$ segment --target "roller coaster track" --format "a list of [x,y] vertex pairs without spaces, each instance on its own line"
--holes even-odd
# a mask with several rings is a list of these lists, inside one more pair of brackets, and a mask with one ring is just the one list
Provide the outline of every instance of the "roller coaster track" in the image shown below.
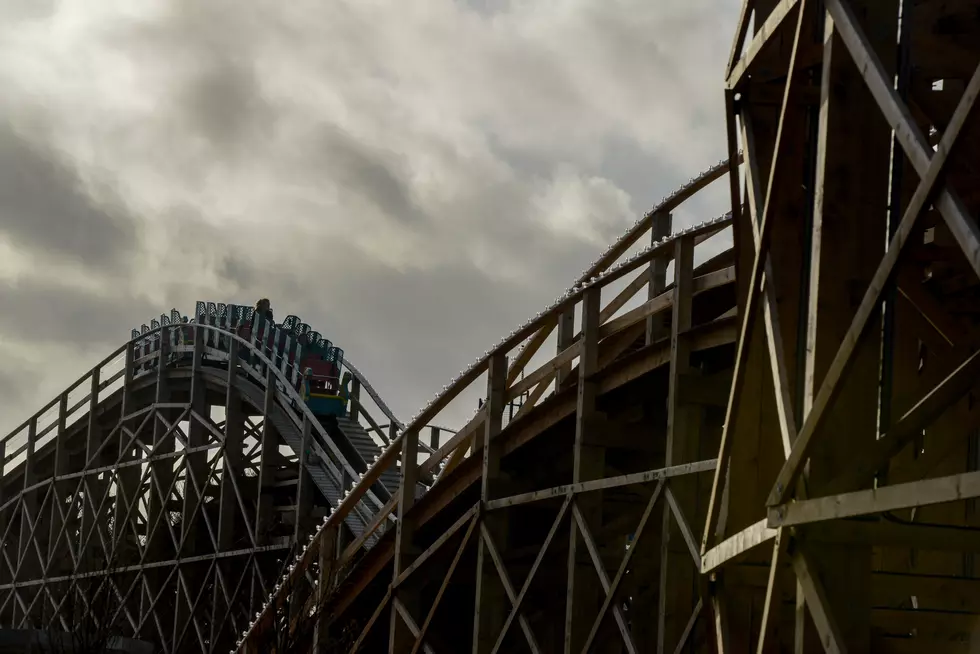
[[[977,381],[980,377],[980,227],[979,147],[980,25],[971,2],[747,1],[739,17],[724,86],[728,158],[691,180],[638,220],[555,301],[486,351],[403,424],[356,369],[349,368],[389,423],[387,430],[366,414],[364,432],[384,441],[373,462],[354,452],[362,427],[321,425],[297,399],[295,372],[218,324],[197,324],[190,349],[155,329],[157,348],[128,343],[0,443],[0,622],[7,626],[69,629],[78,622],[63,609],[67,598],[88,597],[93,581],[112,589],[111,624],[168,652],[290,653],[295,652],[677,652],[968,652],[980,623],[980,588],[973,553],[980,549]],[[674,232],[671,213],[706,186],[727,176],[731,213]],[[425,449],[420,432],[459,410],[453,401],[474,395],[484,398],[470,420],[442,443]],[[731,249],[711,246],[730,229]]]
[[[153,394],[148,406],[131,412],[135,389],[148,382],[161,389],[176,383],[170,377],[186,373],[189,358],[192,387],[204,377],[213,378],[216,369],[243,402],[264,416],[261,441],[277,435],[302,462],[309,479],[321,495],[319,501],[296,494],[296,508],[317,503],[339,504],[347,483],[361,474],[337,444],[335,437],[309,410],[294,387],[296,377],[280,355],[278,362],[268,357],[265,349],[241,338],[230,327],[192,322],[154,327],[124,344],[0,442],[4,489],[0,514],[5,530],[3,540],[6,568],[0,575],[0,593],[6,592],[0,610],[9,626],[28,626],[41,621],[31,612],[69,586],[82,573],[106,576],[136,573],[137,580],[154,569],[177,566],[186,559],[216,563],[222,559],[289,551],[297,546],[298,528],[285,543],[260,545],[258,505],[233,519],[218,515],[219,520],[248,523],[252,547],[229,549],[216,542],[210,555],[186,550],[186,535],[194,525],[181,524],[186,534],[173,542],[172,558],[148,556],[150,543],[159,532],[161,509],[150,533],[117,534],[106,524],[95,524],[110,496],[108,483],[96,509],[88,495],[94,479],[115,467],[117,494],[123,486],[122,474],[141,459],[106,457],[109,443],[117,443],[119,433],[133,434],[122,450],[138,442],[147,454],[142,463],[152,469],[170,458],[158,454],[159,444],[181,431],[175,422],[160,418],[168,427],[165,433],[140,433],[157,410],[190,422],[190,434],[207,430],[219,435],[221,425],[197,414],[199,398],[183,404],[161,402],[160,392]],[[97,420],[115,404],[126,412],[105,440],[83,446],[86,457],[68,461],[65,454],[83,431],[94,437]],[[360,536],[386,503],[370,488],[344,520],[354,537]],[[52,489],[64,491],[72,506],[80,499],[91,503],[79,509],[79,525],[60,510],[50,516],[42,515]],[[104,551],[99,553],[104,568],[89,571],[80,553],[89,548],[97,531]],[[397,420],[363,374],[346,363],[365,391],[390,419]],[[184,465],[184,502],[193,485],[200,504],[204,502],[201,480],[192,478],[185,467],[192,454],[184,454],[177,469]],[[119,566],[121,543],[135,536],[139,562]],[[44,542],[37,544],[34,531],[43,518],[61,525]],[[155,478],[145,497],[148,506],[173,493],[173,484],[165,494]],[[237,482],[222,473],[217,484],[223,489],[233,486],[240,505],[243,501],[242,476]],[[209,449],[207,444],[195,448],[187,433],[177,437],[177,454]],[[150,615],[135,614],[122,602],[134,634]],[[181,651],[184,641],[160,636],[156,639],[165,651]],[[140,512],[138,491],[123,510],[128,515]],[[40,492],[45,494],[36,515],[28,515],[27,504],[36,504]],[[192,329],[195,345],[182,345],[182,334]],[[28,604],[20,595],[26,589],[39,589]],[[344,429],[360,428],[349,420],[342,421],[339,435],[345,437]],[[24,579],[23,571],[33,565],[37,577]],[[24,549],[35,540],[37,558]],[[152,509],[146,507],[143,523],[151,523]],[[365,541],[369,546],[377,536],[367,533]],[[358,412],[373,423],[362,404]],[[209,638],[203,638],[196,644],[205,649]],[[141,418],[139,428],[125,422]],[[21,524],[19,540],[11,528]],[[55,560],[59,550],[69,563]],[[223,450],[225,445],[214,442],[209,447]],[[194,619],[198,636],[205,630]],[[107,546],[105,531],[113,534]],[[151,450],[142,443],[148,439],[153,446]],[[263,573],[275,575],[276,566]],[[130,585],[126,598],[136,586]],[[112,589],[123,597],[122,589]]]
[[[667,252],[683,239],[693,238],[698,243],[731,224],[732,217],[730,213],[662,238],[621,262],[615,264],[653,225],[686,200],[729,171],[729,161],[721,161],[664,198],[658,205],[635,222],[623,235],[586,269],[571,287],[543,311],[514,330],[454,379],[405,425],[372,467],[359,478],[349,494],[312,538],[306,549],[277,583],[278,594],[265,604],[237,644],[244,648],[259,630],[272,628],[269,621],[316,559],[325,534],[345,516],[380,475],[380,471],[395,462],[408,435],[418,435],[419,431],[437,415],[438,411],[487,370],[491,359],[496,353],[508,351],[524,343],[515,360],[515,366],[525,365],[555,327],[560,314],[579,301],[590,288],[603,286],[649,264],[657,254]],[[422,466],[422,470],[432,472],[445,461],[448,454],[457,454],[456,463],[467,442],[463,436],[471,436],[483,412],[479,409],[470,421],[445,447],[434,453]],[[511,368],[514,377],[521,371]],[[394,505],[390,502],[386,509],[392,511]],[[734,166],[740,164],[740,152]],[[450,459],[449,470],[454,466]],[[436,471],[435,480],[441,475]]]
[[[228,324],[190,322],[179,325],[161,325],[139,334],[110,355],[0,442],[3,454],[3,501],[0,512],[7,529],[4,546],[35,542],[37,554],[8,553],[0,591],[8,591],[0,612],[6,624],[25,626],[63,618],[57,612],[38,618],[36,611],[56,594],[75,590],[79,573],[86,569],[111,581],[131,633],[158,641],[166,651],[179,651],[195,633],[198,647],[211,649],[227,639],[220,634],[242,619],[243,608],[227,608],[222,624],[199,624],[195,615],[181,635],[146,634],[146,621],[160,622],[159,605],[133,607],[131,594],[157,570],[176,570],[186,556],[221,568],[224,560],[247,557],[254,587],[262,588],[279,563],[255,563],[271,551],[276,561],[297,548],[309,523],[275,545],[264,545],[255,538],[262,494],[256,497],[255,508],[223,521],[250,524],[251,547],[232,549],[217,541],[209,555],[188,550],[186,534],[175,539],[168,556],[153,556],[164,515],[165,479],[184,482],[182,501],[191,503],[192,485],[200,505],[208,505],[207,485],[217,486],[218,496],[235,495],[241,507],[244,493],[233,475],[217,475],[217,459],[232,463],[219,439],[201,447],[220,451],[206,480],[192,478],[186,469],[194,453],[193,439],[176,424],[187,421],[189,431],[215,438],[222,430],[230,434],[228,423],[210,421],[190,407],[202,398],[190,398],[207,385],[222,385],[263,418],[250,433],[278,436],[301,463],[322,497],[312,500],[298,491],[293,499],[296,509],[326,500],[328,514],[300,554],[301,565],[307,566],[326,528],[345,523],[357,547],[369,549],[395,520],[392,509],[398,498],[386,501],[373,489],[385,470],[397,470],[397,456],[406,433],[416,434],[429,424],[435,404],[446,401],[486,369],[489,351],[406,425],[396,417],[364,374],[347,360],[345,366],[398,433],[365,472],[352,462],[329,432],[304,405],[295,389],[296,373],[266,349],[239,337]],[[725,172],[720,164],[685,185],[634,226],[586,272],[596,272],[637,240],[657,212],[672,207]],[[48,505],[45,487],[65,495],[65,501],[89,503],[90,482],[112,469],[115,483],[105,484],[100,506],[80,507],[77,524]],[[536,320],[529,321],[494,349],[517,342],[549,322],[557,310],[576,300],[590,285],[584,278]],[[141,455],[131,450],[112,458],[106,445],[124,433],[132,436],[122,449],[136,443],[145,449],[144,468],[162,479],[128,481],[124,476]],[[423,494],[439,479],[446,455],[464,438],[450,430],[448,443],[430,456],[431,461],[418,489]],[[114,504],[143,525],[119,534],[97,520],[105,503]],[[641,265],[652,252],[669,247],[680,235],[667,239],[609,270],[591,284],[624,275]],[[103,569],[80,560],[97,532],[102,545]],[[34,533],[46,509],[45,521],[63,526],[59,535],[38,543]],[[110,434],[98,445],[81,445],[89,455],[82,464],[64,454],[105,431]],[[177,472],[158,474],[160,446],[176,453]],[[724,216],[684,233],[707,236],[728,224],[730,217]],[[251,449],[261,476],[270,468],[260,441]],[[167,578],[157,593],[187,591],[187,581]],[[234,605],[237,598],[213,572],[226,604]],[[178,331],[194,329],[195,345],[182,344]],[[192,533],[199,518],[178,523],[178,532]],[[116,427],[96,424],[114,411],[118,413]],[[167,618],[189,617],[194,610],[176,607]],[[134,496],[110,496],[109,488],[128,488]],[[189,402],[165,402],[168,393],[181,393]],[[130,575],[128,590],[119,586],[115,575]],[[384,436],[376,422],[368,416],[370,430]],[[119,554],[125,544],[140,555]],[[238,359],[232,376],[228,372],[231,359]],[[166,443],[172,443],[147,448],[144,441]],[[146,509],[139,506],[140,496],[145,492]],[[11,538],[20,524],[20,539]],[[67,561],[55,562],[60,551]],[[303,567],[292,565],[293,576]],[[285,586],[279,582],[272,597]],[[64,488],[78,483],[73,493]]]
[[349,359],[345,359],[344,363],[345,367],[349,370],[354,378],[358,380],[364,390],[368,393],[372,400],[383,414],[387,417],[391,424],[393,424],[400,430],[404,430],[404,424],[395,415],[374,388],[368,380],[353,364]]

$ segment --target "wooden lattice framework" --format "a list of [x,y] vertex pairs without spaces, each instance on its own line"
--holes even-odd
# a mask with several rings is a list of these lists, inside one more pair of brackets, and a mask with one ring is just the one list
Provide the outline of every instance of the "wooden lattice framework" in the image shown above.
[[[3,475],[0,493],[0,624],[13,628],[89,633],[80,643],[130,636],[152,643],[160,653],[227,651],[256,610],[277,590],[276,581],[331,507],[305,470],[314,457],[326,463],[338,491],[358,474],[304,404],[291,382],[293,370],[225,325],[193,323],[157,326],[123,345],[0,442]],[[359,399],[360,380],[351,399],[352,416],[379,427]],[[384,504],[370,491],[356,510],[368,516]],[[313,566],[301,582],[312,588],[318,581],[319,567]],[[336,532],[352,539],[349,527]]]
[[[977,226],[977,118],[973,108],[980,85],[980,19],[974,2],[768,1],[745,2],[728,70],[726,97],[730,152],[742,147],[745,159],[741,177],[731,176],[733,206],[746,208],[738,219],[741,328],[724,431],[701,548],[719,651],[966,652],[980,624],[980,588],[969,581],[977,572],[969,552],[980,533],[970,498],[978,496],[976,449],[976,292],[980,261],[980,231]],[[740,58],[752,16],[756,31]]]
[[[604,254],[561,299],[475,362],[413,419],[335,511],[284,582],[288,590],[269,604],[241,642],[245,651],[263,651],[256,639],[271,629],[287,598],[295,598],[289,580],[325,556],[350,573],[334,579],[328,606],[330,629],[357,626],[349,651],[459,651],[560,651],[566,636],[576,650],[619,641],[629,651],[680,650],[706,633],[703,608],[696,586],[700,562],[695,525],[703,518],[721,430],[722,409],[736,333],[734,252],[709,245],[696,264],[696,249],[731,232],[731,213],[671,235],[672,212],[708,184],[724,177],[729,163],[723,161],[665,199]],[[365,554],[361,548],[368,532],[337,555],[331,531],[390,462],[401,459],[402,489],[375,519],[381,525],[387,513],[397,514],[397,529]],[[481,407],[467,425],[423,460],[418,453],[420,428],[436,419],[456,397],[481,386]],[[641,599],[660,613],[659,625],[628,624],[623,600],[636,589],[641,572],[635,552],[654,550],[656,565],[644,565],[642,575],[649,589]],[[647,392],[636,381],[658,378],[647,401],[651,416],[625,417],[604,402],[619,392]],[[544,634],[526,615],[556,574],[564,590]],[[533,513],[537,540],[515,548],[512,533],[525,527]],[[513,462],[545,459],[555,459],[524,476],[508,471]],[[403,503],[404,491],[421,481],[429,490]],[[466,636],[445,633],[446,624],[458,619]],[[522,397],[519,411],[505,415],[505,406]],[[550,340],[556,354],[549,356],[542,349]],[[611,428],[620,442],[608,442]],[[638,445],[642,453],[623,457]],[[652,441],[647,429],[660,430]],[[646,235],[651,246],[638,245]]]
[[[587,283],[492,350],[424,410],[417,420],[429,420],[477,378],[486,379],[485,408],[451,441],[416,467],[417,427],[410,423],[385,456],[400,457],[407,484],[448,462],[429,493],[397,506],[398,530],[369,553],[335,592],[333,620],[364,625],[353,649],[512,651],[967,651],[980,606],[971,551],[979,544],[974,505],[978,457],[975,342],[976,276],[980,271],[973,107],[980,80],[980,18],[968,2],[749,0],[744,5],[725,75],[736,294],[731,313],[714,303],[707,322],[692,319],[696,287],[708,275],[692,272],[690,233],[670,239],[616,270],[645,270],[603,307],[610,266],[648,229],[656,240],[670,232],[668,214],[697,183],[659,206],[582,277]],[[615,451],[642,438],[621,428],[624,414],[652,403],[662,410],[641,428],[664,444],[655,469],[610,476]],[[618,392],[658,376],[663,382],[653,395],[610,410]],[[739,333],[704,346],[696,337],[735,313]],[[557,355],[518,381],[531,356],[557,330]],[[518,391],[531,392],[524,410],[505,427],[499,419],[500,405]],[[631,510],[610,511],[613,488],[644,483]],[[625,534],[660,540],[653,553],[619,547]],[[651,564],[658,579],[655,603],[645,603],[638,589]],[[506,515],[522,507],[551,501],[551,515]],[[621,315],[628,298],[646,285],[650,301]],[[714,468],[712,487],[702,495],[692,473]],[[665,504],[661,529],[650,535],[649,518],[660,500]],[[727,397],[721,420],[710,421],[720,386]],[[698,561],[690,573],[672,559],[686,551]],[[718,458],[690,456],[692,443],[718,451]],[[438,580],[412,580],[424,566],[439,568]],[[540,461],[553,465],[561,484],[547,483]],[[706,383],[706,352],[722,384]],[[668,260],[674,261],[674,286],[664,292]],[[537,582],[549,584],[547,592],[528,600]],[[573,306],[578,304],[582,330],[575,336]],[[442,610],[466,626],[454,630]],[[699,547],[693,525],[704,525]]]
[[[485,353],[406,425],[391,425],[389,445],[373,465],[344,479],[349,491],[308,541],[296,528],[283,545],[217,546],[201,562],[214,567],[210,617],[225,595],[220,561],[248,560],[236,570],[252,579],[247,610],[233,610],[239,651],[542,652],[968,652],[980,621],[976,552],[980,547],[980,409],[976,401],[980,249],[976,98],[980,85],[980,15],[967,0],[746,0],[725,74],[729,158],[663,200],[607,251],[561,299]],[[160,498],[177,477],[156,463],[167,441],[202,434],[200,445],[226,454],[229,428],[194,416],[195,363],[184,402],[171,372],[149,379],[136,416],[112,407],[92,393],[90,415],[113,419],[73,444],[61,416],[42,481],[33,462],[41,448],[4,457],[2,620],[58,619],[59,584],[76,593],[80,574],[53,576],[48,570],[80,559],[58,532],[75,530],[71,512],[46,497],[88,498],[91,478],[108,473],[124,494],[122,523],[142,484],[128,458],[73,470],[69,453],[153,431],[143,477]],[[138,636],[148,623],[166,643],[181,611],[197,645],[213,650],[189,600],[161,620],[155,593],[174,573],[178,590],[187,586],[173,557],[142,563],[168,542],[158,528],[125,554],[142,562],[102,576],[138,589],[139,604],[120,609]],[[706,185],[728,178],[732,213],[672,235],[672,213]],[[443,443],[422,444],[421,433],[475,388],[482,400],[472,420]],[[275,585],[258,558],[305,544]],[[371,501],[371,488],[395,466],[402,485],[383,506]],[[216,503],[231,516],[244,493],[222,475]],[[727,231],[735,247],[711,256],[703,243]],[[343,529],[354,511],[370,519],[357,538]],[[217,538],[238,536],[235,519],[224,517]],[[305,436],[314,428],[299,412],[292,422]],[[268,638],[270,633],[296,634],[290,647]],[[225,370],[222,404],[237,386]],[[163,506],[149,502],[145,514],[161,518]],[[652,245],[628,257],[647,234]],[[190,434],[175,428],[189,415]],[[40,437],[29,422],[27,443]],[[59,416],[71,411],[66,395]]]

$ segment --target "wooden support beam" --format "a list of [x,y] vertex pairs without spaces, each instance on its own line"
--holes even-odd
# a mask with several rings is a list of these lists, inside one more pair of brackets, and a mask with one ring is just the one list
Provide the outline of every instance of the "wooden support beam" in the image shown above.
[[803,550],[798,547],[792,556],[792,563],[815,625],[820,638],[821,643],[828,654],[845,654],[848,650],[845,644],[843,633],[837,624],[833,613],[830,609],[830,604],[822,583],[816,573],[810,558]]
[[893,273],[900,254],[935,184],[980,88],[980,65],[967,88],[973,92],[963,97],[948,131],[944,135],[936,154],[926,166],[925,173],[880,263],[845,336],[825,376],[791,454],[778,477],[768,503],[772,506],[784,502],[800,472],[815,432],[819,429],[828,409],[843,386],[841,380],[848,372],[860,339],[877,307],[882,292]]
[[920,481],[885,486],[873,489],[792,502],[770,508],[768,524],[772,528],[887,512],[905,508],[920,507],[971,498],[980,497],[980,472],[969,472]]
[[[582,343],[578,374],[573,452],[572,483],[603,478],[605,469],[605,452],[596,432],[597,417],[596,412],[597,384],[594,376],[598,366],[599,320],[601,302],[600,289],[592,288],[583,296],[582,311]],[[582,612],[598,600],[598,592],[588,555],[580,549],[578,521],[573,521],[570,528],[565,626],[565,654],[581,650],[588,635],[588,620]],[[602,495],[598,493],[586,500],[584,514],[587,524],[601,525]]]
[[643,472],[604,478],[553,487],[548,489],[515,495],[490,501],[485,506],[486,510],[493,510],[570,495],[610,489],[637,484],[642,484],[690,474],[712,471],[716,466],[716,459],[683,464]]
[[732,536],[715,546],[701,557],[701,574],[708,574],[723,565],[747,552],[755,547],[776,537],[779,530],[770,528],[767,523],[767,519],[763,519]]
[[493,648],[490,654],[498,654],[513,621],[519,615],[523,617],[521,606],[530,586],[536,575],[559,528],[567,514],[574,497],[568,495],[563,503],[537,555],[519,592],[514,600],[509,614],[500,631]]
[[[402,601],[407,603],[411,610],[417,611],[417,595],[406,589],[397,589],[394,584],[404,570],[409,567],[418,553],[418,548],[414,541],[417,527],[415,517],[408,515],[416,500],[416,487],[419,476],[418,453],[419,428],[409,425],[401,436],[401,475],[398,493],[400,498],[397,505],[398,514],[396,524],[395,548],[391,594],[392,600],[400,595]],[[393,654],[406,648],[416,640],[416,635],[410,632],[406,633],[405,622],[401,617],[394,602],[392,602],[389,624],[389,654]]]
[[[730,66],[727,78],[727,87],[732,90],[739,87],[745,75],[749,70],[756,58],[778,33],[783,29],[789,29],[782,24],[790,14],[791,10],[799,4],[799,0],[780,0],[773,8],[762,25],[756,32],[746,51],[734,66]],[[746,13],[743,5],[743,15],[740,21],[740,33],[748,28]],[[732,57],[737,55],[733,46]]]
[[[887,73],[879,57],[848,4],[841,0],[827,0],[825,4],[842,39],[889,124],[895,128],[895,135],[916,171],[925,181],[932,160],[940,156],[943,146],[934,153],[928,141],[895,90],[892,77]],[[960,198],[946,186],[937,195],[935,203],[955,238],[960,245],[972,269],[980,276],[980,229]],[[958,116],[964,122],[971,111],[978,89],[979,66],[971,79],[945,134],[959,131],[954,126]],[[946,146],[947,151],[955,139],[955,135]]]
[[[503,614],[504,598],[493,581],[493,570],[488,557],[493,558],[497,573],[503,579],[506,573],[496,561],[494,543],[502,543],[505,547],[509,538],[508,527],[508,515],[495,515],[491,520],[488,516],[480,527],[482,536],[478,544],[476,575],[476,597],[474,611],[473,654],[483,654],[494,649],[496,638],[506,620]],[[481,507],[502,493],[507,483],[501,468],[502,446],[499,438],[506,402],[508,364],[504,352],[499,352],[490,359],[484,427],[482,437]],[[533,639],[522,616],[522,624],[531,643]],[[569,335],[574,330],[568,328]]]
[[766,260],[774,221],[770,220],[773,189],[778,187],[780,156],[786,148],[783,136],[785,129],[790,93],[797,75],[796,61],[807,0],[799,0],[798,17],[788,67],[787,79],[778,121],[764,200],[760,213],[757,246],[747,287],[749,291],[744,309],[735,360],[732,385],[718,456],[720,464],[715,476],[709,501],[701,549],[703,554],[713,544],[726,473],[731,448],[734,412],[740,403],[748,356],[748,347],[759,302],[758,291]]
[[[652,300],[663,293],[667,286],[666,277],[667,267],[671,257],[663,255],[652,260],[649,267],[647,286],[648,290],[647,299]],[[664,214],[657,214],[652,217],[651,240],[652,245],[669,236],[672,228],[672,216],[669,212]],[[646,319],[645,344],[649,345],[666,336],[664,316],[653,314]]]
[[[558,316],[557,354],[560,354],[571,346],[574,341],[574,321],[575,315],[573,306],[569,308]],[[558,370],[556,381],[559,388],[564,384],[571,370],[571,363],[563,364]]]
[[[617,593],[632,559],[637,550],[638,544],[645,531],[649,519],[656,503],[664,488],[665,480],[661,480],[655,488],[644,509],[639,523],[633,533],[633,537],[629,548],[619,566],[616,575],[606,590],[606,594],[598,614],[593,623],[582,650],[584,652],[588,652],[597,635],[602,622],[612,604],[616,599]],[[625,644],[627,648],[636,648],[630,637]]]
[[[667,406],[667,433],[665,465],[669,467],[687,462],[692,453],[697,451],[698,425],[699,418],[696,408],[681,402],[681,378],[691,373],[691,351],[688,333],[692,325],[694,244],[692,239],[684,238],[676,242],[674,253],[674,277],[670,342],[671,352]],[[683,554],[683,546],[672,542],[672,522],[678,523],[686,544],[691,537],[686,524],[681,525],[682,513],[669,484],[666,489],[668,502],[664,504],[661,524],[660,579],[657,650],[659,654],[673,651],[680,639],[695,601],[691,592],[695,569],[700,568],[700,557],[695,549],[694,554],[696,568],[672,559]],[[696,499],[696,487],[689,484],[677,486],[682,505],[694,508]]]

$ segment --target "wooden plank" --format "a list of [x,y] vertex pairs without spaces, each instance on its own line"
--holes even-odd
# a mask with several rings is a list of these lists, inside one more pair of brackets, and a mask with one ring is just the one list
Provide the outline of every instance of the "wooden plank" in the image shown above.
[[[494,626],[503,622],[504,599],[493,582],[493,569],[490,564],[491,558],[506,588],[507,582],[491,540],[491,533],[497,536],[500,542],[506,543],[510,516],[498,514],[479,525],[483,536],[478,543],[476,570],[475,599],[473,618],[473,654],[481,654],[491,651],[496,641]],[[487,386],[486,417],[482,438],[481,505],[501,494],[503,481],[501,470],[502,447],[500,436],[504,411],[506,406],[507,374],[507,359],[503,352],[498,352],[490,361]],[[533,637],[522,614],[521,622],[533,650],[537,650]]]
[[783,29],[788,29],[788,25],[784,26],[784,22],[792,9],[797,6],[799,0],[781,0],[771,11],[763,24],[756,32],[745,53],[731,69],[727,76],[727,89],[736,89],[741,83],[744,76],[749,70],[757,57],[771,40],[775,36]]
[[[925,177],[934,156],[928,141],[913,118],[907,106],[899,98],[892,81],[857,21],[851,8],[840,0],[827,0],[825,4],[833,18],[835,25],[889,124],[894,127],[895,136],[919,175]],[[938,194],[935,203],[960,246],[973,270],[980,276],[980,229],[960,198],[949,188],[945,187]],[[977,88],[973,88],[973,97],[965,93],[960,105],[967,101],[967,114]],[[977,76],[976,71],[968,87],[972,87]]]
[[769,508],[769,527],[781,527],[885,512],[906,508],[926,506],[976,497],[980,496],[980,472],[969,472],[932,479],[880,487],[875,489],[852,492],[794,502]]
[[[698,438],[698,423],[691,406],[681,403],[681,378],[691,372],[691,350],[688,335],[692,325],[694,243],[688,239],[681,239],[676,244],[674,254],[674,283],[672,293],[672,314],[670,338],[670,361],[668,384],[665,466],[669,467],[684,462]],[[694,603],[691,591],[693,575],[689,565],[673,562],[672,557],[679,554],[677,546],[671,547],[671,513],[675,513],[675,519],[686,541],[691,537],[682,515],[681,510],[668,484],[666,491],[668,499],[664,506],[661,521],[661,548],[657,651],[661,654],[674,649],[685,626],[667,618],[668,613],[675,616],[686,615]],[[695,498],[685,491],[680,497],[688,506],[693,506]],[[695,566],[700,567],[700,557],[694,548]]]
[[[666,272],[670,257],[665,255],[656,258],[651,262],[646,277],[648,291],[647,296],[648,301],[652,300],[667,290]],[[670,235],[672,227],[672,217],[670,213],[661,213],[652,217],[651,246],[655,244]],[[665,335],[665,321],[663,316],[651,315],[646,320],[645,344],[649,345],[655,342]],[[605,321],[600,318],[601,322]]]
[[801,549],[797,549],[792,558],[793,566],[804,594],[821,641],[827,654],[846,654],[847,650],[842,633],[833,616],[827,596],[809,558]]
[[[576,392],[575,431],[573,446],[572,483],[603,478],[605,470],[605,449],[600,442],[597,431],[596,400],[598,396],[598,386],[595,376],[598,366],[598,351],[600,327],[599,318],[601,303],[600,289],[594,288],[584,296],[582,311],[582,343]],[[594,575],[590,571],[589,561],[580,548],[579,537],[580,526],[577,520],[572,522],[569,543],[564,640],[564,652],[580,651],[588,635],[587,608],[598,601],[599,594]],[[601,525],[602,495],[596,494],[586,500],[586,519]],[[580,510],[577,504],[572,504],[576,515]]]
[[422,625],[411,654],[416,654],[423,643],[425,635],[438,608],[451,579],[474,532],[479,520],[478,516],[474,516],[470,521],[461,543],[457,549],[444,578],[429,609],[428,613]]
[[747,35],[752,11],[754,4],[754,0],[743,0],[735,36],[732,45],[726,70],[726,80],[729,79],[742,51],[745,39]]
[[765,518],[723,541],[704,554],[701,558],[701,574],[707,574],[748,551],[776,537],[778,530],[769,527]]
[[720,466],[716,473],[709,501],[705,530],[702,537],[702,554],[712,543],[722,489],[722,474],[729,459],[733,413],[739,404],[748,350],[749,336],[754,325],[754,315],[758,305],[757,291],[767,255],[772,229],[770,217],[770,204],[782,151],[786,148],[783,139],[790,93],[797,75],[796,61],[807,0],[800,0],[798,18],[788,68],[788,77],[785,87],[775,139],[764,203],[761,212],[758,242],[748,286],[750,290],[742,317],[734,367],[733,380],[719,451]]
[[876,311],[881,294],[893,273],[900,254],[935,184],[975,98],[980,87],[980,66],[969,83],[974,94],[964,97],[958,110],[959,123],[955,115],[948,132],[944,134],[940,145],[914,195],[876,271],[846,334],[821,384],[789,458],[778,476],[768,503],[771,506],[784,502],[790,493],[791,487],[798,477],[809,450],[814,433],[819,429],[828,409],[842,387],[840,381],[848,372],[861,337],[872,315]]
[[490,501],[486,505],[486,510],[493,510],[570,495],[658,481],[689,474],[694,474],[714,470],[716,465],[716,460],[712,459],[704,461],[684,464],[642,472],[558,486],[543,490],[530,492]]
[[530,585],[534,579],[554,537],[557,533],[558,529],[567,513],[573,497],[569,494],[563,503],[530,569],[523,585],[515,600],[493,647],[490,654],[498,654],[513,621],[518,615],[522,615],[521,607]]

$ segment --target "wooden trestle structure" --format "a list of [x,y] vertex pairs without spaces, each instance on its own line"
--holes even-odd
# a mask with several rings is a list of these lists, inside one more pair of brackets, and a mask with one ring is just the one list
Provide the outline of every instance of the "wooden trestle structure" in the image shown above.
[[[725,87],[729,158],[666,198],[595,262],[571,290],[476,361],[406,425],[396,425],[376,462],[355,462],[277,380],[277,367],[250,344],[230,339],[203,365],[206,338],[196,338],[191,367],[163,365],[169,346],[160,346],[155,367],[135,359],[127,344],[120,392],[105,398],[98,371],[91,377],[87,428],[72,430],[66,391],[50,441],[42,442],[35,416],[22,449],[3,457],[0,622],[17,626],[68,623],[55,598],[77,593],[87,577],[111,578],[130,635],[160,642],[166,652],[463,652],[968,652],[980,645],[980,514],[980,408],[977,401],[980,216],[980,119],[972,109],[980,86],[980,11],[967,0],[747,0],[737,26]],[[160,457],[178,457],[196,471],[198,448],[217,448],[223,473],[199,473],[214,490],[196,493],[218,524],[202,523],[190,504],[170,523],[174,543],[145,528],[168,509],[154,499],[180,475]],[[111,535],[137,506],[136,545],[118,555],[123,564],[83,567],[87,539],[60,551],[58,529],[80,534],[113,515]],[[732,211],[672,234],[672,213],[709,183],[728,179]],[[476,389],[483,399],[472,419],[444,443],[420,437]],[[344,495],[316,514],[313,462],[340,474]],[[41,497],[65,497],[89,479],[83,497],[112,485],[107,511],[84,502],[76,515]],[[131,447],[139,419],[150,425],[145,456]],[[178,454],[165,454],[181,420],[191,425]],[[380,480],[397,468],[401,483],[385,496]],[[110,439],[120,456],[91,463]],[[224,423],[206,417],[209,404],[226,406]],[[250,461],[258,476],[225,474]],[[277,458],[290,442],[303,442],[296,456]],[[294,517],[276,532],[268,520],[279,514]],[[143,481],[124,455],[144,461]],[[148,477],[145,508],[135,500]],[[157,604],[163,590],[180,600]],[[81,450],[89,464],[71,464]]]

